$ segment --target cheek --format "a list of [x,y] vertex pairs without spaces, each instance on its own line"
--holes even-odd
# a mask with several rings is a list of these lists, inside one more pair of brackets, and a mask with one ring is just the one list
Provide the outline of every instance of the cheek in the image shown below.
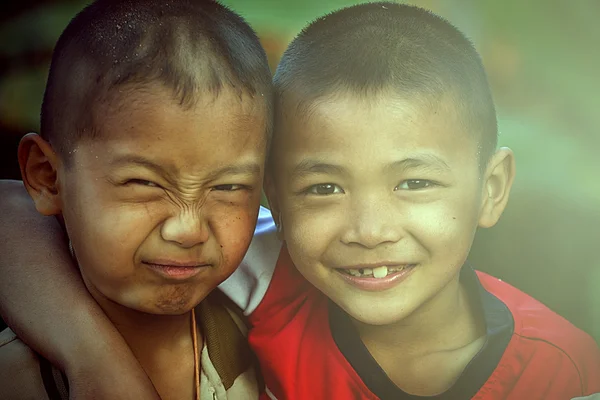
[[420,206],[414,209],[407,224],[413,236],[430,251],[448,253],[462,257],[464,253],[468,251],[477,227],[478,205],[471,199],[449,197],[440,202]]
[[252,238],[258,214],[258,202],[255,204],[248,204],[242,207],[214,207],[208,222],[212,225],[213,232],[217,240],[223,260],[223,265],[229,272],[233,272],[237,267],[243,258]]
[[339,205],[335,207],[290,207],[283,210],[283,217],[286,243],[291,256],[299,270],[311,269],[316,262],[322,261],[329,248],[339,242],[339,234],[341,225],[346,223],[343,209]]
[[[80,196],[74,204],[65,209],[65,221],[79,261],[87,269],[86,273],[102,276],[106,279],[121,279],[134,273],[135,258],[139,248],[156,227],[162,211],[157,206],[137,204],[113,205],[97,197],[92,199]],[[90,268],[94,269],[93,273]]]

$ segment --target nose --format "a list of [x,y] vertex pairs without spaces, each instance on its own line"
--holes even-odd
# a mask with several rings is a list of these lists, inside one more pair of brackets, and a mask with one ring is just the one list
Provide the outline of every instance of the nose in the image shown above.
[[180,246],[186,248],[191,248],[195,246],[206,242],[209,238],[209,232],[210,230],[208,222],[199,210],[191,210],[181,210],[170,217],[164,222],[161,228],[161,236],[166,241],[175,243]]
[[357,244],[367,248],[372,249],[382,244],[399,242],[404,235],[396,207],[392,204],[394,199],[388,199],[384,196],[365,196],[353,199],[350,211],[347,216],[347,224],[341,239],[344,244]]

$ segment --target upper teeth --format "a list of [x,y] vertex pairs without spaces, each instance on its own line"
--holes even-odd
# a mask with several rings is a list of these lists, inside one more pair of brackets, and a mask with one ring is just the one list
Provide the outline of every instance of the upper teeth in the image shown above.
[[388,269],[387,266],[382,266],[373,269],[373,276],[376,278],[382,278],[386,277],[388,273]]
[[371,269],[372,268],[350,269],[343,270],[347,273],[354,276],[372,276],[375,278],[385,278],[389,273],[396,272],[402,270],[405,266],[395,267],[381,266]]

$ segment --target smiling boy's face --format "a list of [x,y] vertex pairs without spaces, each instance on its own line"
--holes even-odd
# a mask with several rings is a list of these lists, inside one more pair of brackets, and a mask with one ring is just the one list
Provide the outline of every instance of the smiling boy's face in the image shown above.
[[281,213],[284,237],[292,259],[303,275],[355,319],[371,325],[383,325],[400,321],[434,298],[441,298],[458,288],[458,274],[469,252],[477,226],[493,226],[504,207],[512,179],[512,156],[509,150],[500,150],[490,161],[490,166],[483,174],[479,166],[478,143],[473,133],[466,132],[450,102],[442,100],[434,106],[423,106],[383,94],[362,99],[352,95],[338,96],[315,101],[307,116],[285,115],[277,127],[278,136],[274,142],[273,177],[274,187],[268,187],[269,196],[275,209]]
[[87,286],[99,301],[108,299],[132,309],[155,314],[181,314],[191,309],[236,269],[250,243],[257,216],[262,186],[266,117],[264,103],[224,90],[216,97],[202,98],[192,110],[186,111],[170,99],[170,92],[156,88],[150,91],[136,92],[122,101],[123,107],[104,116],[100,139],[81,140],[73,150],[71,168],[60,167],[58,173],[58,185],[63,217]]

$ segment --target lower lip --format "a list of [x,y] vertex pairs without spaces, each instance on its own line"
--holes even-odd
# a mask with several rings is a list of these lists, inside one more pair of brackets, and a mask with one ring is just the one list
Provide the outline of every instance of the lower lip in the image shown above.
[[403,270],[388,274],[385,278],[363,277],[358,277],[336,270],[337,273],[347,282],[361,290],[370,291],[383,291],[395,287],[409,277],[417,265],[412,265],[414,266],[404,268]]
[[174,266],[144,263],[148,268],[162,276],[170,279],[181,280],[188,279],[200,273],[204,269],[208,267],[206,266],[188,267]]

